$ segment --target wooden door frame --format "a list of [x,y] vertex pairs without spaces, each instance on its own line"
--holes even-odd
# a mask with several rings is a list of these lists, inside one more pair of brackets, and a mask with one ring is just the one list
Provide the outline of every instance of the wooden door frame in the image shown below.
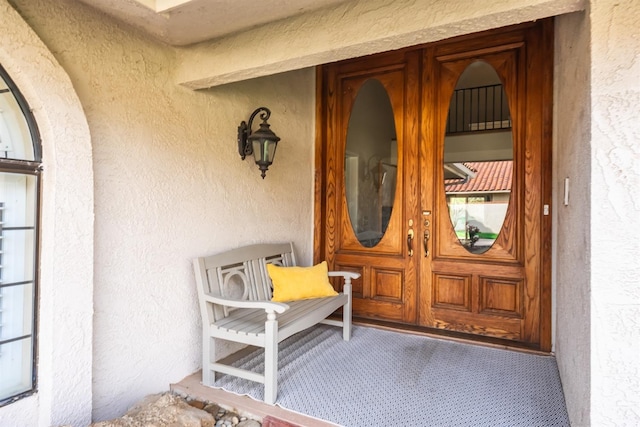
[[[543,146],[541,150],[541,172],[542,204],[552,208],[552,170],[545,170],[552,166],[553,76],[553,48],[554,44],[553,17],[536,23],[530,23],[466,35],[447,40],[446,43],[468,40],[474,38],[502,34],[515,30],[520,31],[541,24],[541,38],[529,37],[527,41],[535,52],[535,56],[542,65],[541,69],[545,72],[532,77],[539,81],[541,89],[537,102],[541,103],[541,129],[532,129],[531,131],[539,132]],[[325,94],[335,89],[324,85],[331,84],[326,77],[326,67],[319,65],[316,69],[316,129],[314,173],[314,208],[313,257],[315,264],[325,259],[327,248],[325,238],[326,210],[327,182],[326,178],[327,140],[326,128],[328,120],[323,98]],[[541,254],[540,273],[540,301],[539,350],[546,352],[552,351],[552,285],[551,281],[552,247],[552,216],[550,210],[548,215],[540,214],[540,249]],[[411,47],[404,50],[424,49],[443,42],[435,42],[430,44]],[[402,325],[393,325],[401,330]],[[495,341],[490,338],[485,341]],[[482,336],[477,339],[483,341]],[[514,345],[507,342],[506,345]]]

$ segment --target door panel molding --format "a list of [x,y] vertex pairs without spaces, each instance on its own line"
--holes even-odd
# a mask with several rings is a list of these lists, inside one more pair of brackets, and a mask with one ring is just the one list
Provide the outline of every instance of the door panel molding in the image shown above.
[[434,272],[432,282],[432,308],[436,308],[457,310],[471,312],[472,308],[471,288],[472,274],[463,274],[440,273]]
[[[338,89],[342,94],[342,107],[340,111],[340,131],[341,137],[337,142],[335,149],[337,153],[346,153],[346,138],[348,131],[347,127],[356,97],[363,85],[367,80],[375,78],[383,85],[389,96],[394,115],[396,126],[397,149],[400,154],[405,148],[403,144],[404,139],[403,128],[405,113],[405,98],[404,85],[397,84],[404,82],[405,66],[395,66],[375,69],[367,72],[352,73],[343,73],[338,77],[339,81]],[[355,253],[371,253],[371,248],[363,247],[355,234],[346,203],[340,203],[340,200],[346,200],[346,193],[343,184],[337,192],[337,199],[338,205],[336,209],[338,223],[337,250]],[[393,206],[399,208],[392,212],[387,229],[382,238],[375,246],[376,252],[401,256],[404,251],[402,206],[394,202]],[[344,173],[345,167],[344,156],[337,156],[335,182],[344,182]],[[396,202],[404,192],[404,180],[399,180],[395,185]],[[404,173],[404,164],[402,156],[398,156],[397,175],[401,177]]]
[[484,315],[491,315],[504,316],[522,319],[524,316],[523,308],[524,304],[524,280],[520,279],[508,279],[504,277],[491,277],[482,275],[478,277],[479,283],[479,305],[478,312]]
[[404,299],[404,283],[405,283],[403,270],[396,270],[385,268],[377,268],[373,267],[371,270],[373,277],[371,283],[372,283],[371,292],[371,298],[375,300],[385,301],[397,303],[403,303]]
[[[434,259],[454,259],[471,261],[478,260],[523,263],[522,230],[524,223],[520,196],[524,190],[521,167],[523,163],[522,152],[524,133],[520,131],[525,112],[518,97],[524,88],[518,85],[518,74],[524,70],[523,65],[518,60],[523,54],[513,46],[524,47],[521,42],[507,45],[493,47],[491,55],[482,56],[478,55],[470,56],[466,55],[465,59],[457,59],[458,55],[449,55],[445,58],[454,58],[455,61],[443,62],[436,60],[431,71],[440,82],[440,89],[437,93],[434,107],[439,113],[435,129],[436,135],[436,159],[444,158],[444,140],[449,103],[458,79],[465,69],[473,62],[480,60],[487,62],[496,70],[504,86],[513,123],[512,130],[514,166],[513,181],[508,209],[498,238],[489,250],[482,254],[472,254],[459,244],[451,224],[445,220],[436,222],[436,248],[434,252]],[[439,212],[448,212],[444,185],[438,185],[444,182],[443,168],[436,168],[434,193]]]

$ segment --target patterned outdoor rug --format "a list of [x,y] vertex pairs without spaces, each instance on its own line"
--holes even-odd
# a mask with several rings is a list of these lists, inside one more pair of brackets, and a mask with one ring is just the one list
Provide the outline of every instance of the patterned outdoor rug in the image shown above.
[[[284,408],[349,427],[366,427],[380,425],[426,426],[523,426],[570,426],[555,358],[436,339],[360,326],[354,326],[351,342],[343,342],[341,329],[322,325],[291,337],[280,344],[278,397],[276,404]],[[259,400],[263,400],[263,385],[229,376],[221,376],[215,386],[239,394],[245,394]],[[235,365],[258,372],[263,371],[263,351],[258,350],[237,361]]]

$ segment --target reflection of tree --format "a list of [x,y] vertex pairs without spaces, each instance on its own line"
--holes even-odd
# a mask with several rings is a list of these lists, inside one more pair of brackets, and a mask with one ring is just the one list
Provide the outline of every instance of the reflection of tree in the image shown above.
[[358,195],[358,203],[361,208],[359,211],[358,226],[358,232],[362,232],[370,230],[375,231],[379,229],[379,225],[377,220],[378,216],[377,213],[379,210],[377,193],[378,193],[375,183],[370,179],[370,175],[366,175],[359,181],[359,186],[361,190]]
[[466,224],[467,220],[467,212],[464,204],[449,203],[449,208],[450,216],[452,223],[453,227],[456,232],[464,229],[464,225]]
[[468,248],[473,248],[480,238],[481,231],[480,226],[482,224],[474,225],[478,222],[472,217],[470,217],[467,207],[467,203],[462,202],[458,202],[454,199],[448,204],[451,221],[456,235],[462,244]]
[[365,169],[364,173],[358,177],[358,186],[359,190],[357,195],[358,211],[358,216],[355,231],[358,238],[362,245],[366,247],[373,247],[378,243],[382,235],[381,231],[380,216],[381,208],[378,193],[379,186],[372,179],[372,174]]

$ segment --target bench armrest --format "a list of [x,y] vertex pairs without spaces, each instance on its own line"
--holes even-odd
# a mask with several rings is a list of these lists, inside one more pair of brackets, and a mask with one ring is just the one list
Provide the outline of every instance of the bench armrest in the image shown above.
[[329,277],[334,277],[341,276],[346,279],[346,278],[351,279],[356,279],[360,277],[360,273],[351,272],[343,271],[329,271],[328,274]]
[[283,303],[267,301],[254,301],[233,299],[213,296],[209,295],[204,296],[205,301],[215,304],[231,307],[240,308],[257,308],[264,309],[267,313],[271,312],[282,313],[289,309],[288,305]]

